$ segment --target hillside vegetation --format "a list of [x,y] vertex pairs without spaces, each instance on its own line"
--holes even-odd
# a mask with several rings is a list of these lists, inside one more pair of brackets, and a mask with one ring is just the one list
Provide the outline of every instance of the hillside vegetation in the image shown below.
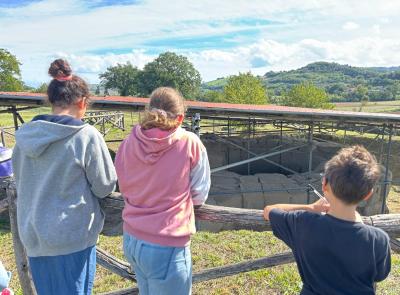
[[[391,100],[400,99],[400,67],[356,67],[334,63],[322,62],[316,62],[295,70],[276,72],[267,72],[264,76],[260,77],[266,86],[272,102],[280,97],[295,85],[306,82],[312,83],[318,87],[322,88],[327,92],[329,99],[333,102],[374,101]],[[214,90],[221,91],[227,81],[227,78],[219,78],[219,79],[202,84],[203,91]]]

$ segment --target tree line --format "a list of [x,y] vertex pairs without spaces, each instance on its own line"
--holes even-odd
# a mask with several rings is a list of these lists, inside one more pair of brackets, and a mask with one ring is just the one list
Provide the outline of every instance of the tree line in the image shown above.
[[[316,62],[295,70],[274,72],[268,72],[261,77],[262,82],[267,86],[269,95],[273,103],[278,103],[281,98],[296,85],[303,83],[310,83],[325,90],[330,102],[358,102],[392,100],[400,99],[400,67],[356,67],[334,63],[324,62]],[[202,84],[203,89],[221,91],[227,80],[226,78],[219,78],[219,79]]]
[[[123,96],[147,96],[156,88],[160,86],[169,86],[177,89],[188,99],[204,101],[246,104],[265,104],[270,103],[289,106],[320,108],[332,108],[332,93],[342,88],[334,83],[327,90],[313,77],[319,73],[321,77],[325,74],[338,75],[339,69],[343,75],[361,80],[359,68],[329,63],[315,63],[298,70],[278,73],[270,72],[263,76],[256,76],[249,72],[218,79],[207,83],[202,83],[201,75],[191,62],[185,56],[170,52],[164,52],[140,69],[128,62],[109,67],[99,77],[100,82],[95,92],[99,95],[117,94]],[[0,91],[28,91],[45,93],[48,85],[44,83],[37,88],[31,88],[23,83],[19,67],[21,64],[14,55],[4,49],[0,49]],[[376,81],[370,85],[354,83],[354,92],[357,101],[369,101],[371,85],[375,85],[383,82]],[[378,69],[386,77],[399,80],[398,73],[384,69]],[[365,68],[363,77],[376,78],[372,70]],[[398,91],[393,90],[395,98]]]

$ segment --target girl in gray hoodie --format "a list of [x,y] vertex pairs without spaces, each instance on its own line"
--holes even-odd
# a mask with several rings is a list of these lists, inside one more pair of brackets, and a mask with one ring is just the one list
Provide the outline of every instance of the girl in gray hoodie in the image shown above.
[[99,200],[113,192],[116,182],[116,174],[109,152],[102,136],[95,128],[80,121],[85,114],[89,93],[88,86],[80,77],[73,75],[69,65],[65,60],[57,59],[51,65],[48,72],[53,78],[47,89],[48,98],[52,108],[52,114],[35,116],[32,121],[23,125],[16,133],[16,144],[14,148],[12,160],[18,196],[17,201],[18,226],[21,240],[26,249],[34,283],[39,295],[90,294],[93,286],[96,262],[95,245],[104,222],[104,216],[99,205]]

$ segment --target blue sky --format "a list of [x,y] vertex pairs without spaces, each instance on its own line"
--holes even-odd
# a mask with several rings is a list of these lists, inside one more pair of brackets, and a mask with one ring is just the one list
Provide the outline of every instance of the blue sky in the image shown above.
[[291,70],[319,60],[332,61],[359,66],[400,66],[400,19],[400,1],[316,0],[288,0],[284,1],[274,0],[200,0],[196,1],[176,0],[172,1],[158,0],[94,0],[90,1],[66,0],[0,0],[0,48],[9,49],[22,63],[22,77],[29,85],[37,85],[48,80],[47,67],[54,58],[62,57],[68,59],[76,72],[92,83],[98,82],[98,75],[110,66],[129,61],[138,67],[142,67],[161,53],[168,50],[187,56],[200,72],[204,82],[220,77],[246,71],[261,75],[268,71]]

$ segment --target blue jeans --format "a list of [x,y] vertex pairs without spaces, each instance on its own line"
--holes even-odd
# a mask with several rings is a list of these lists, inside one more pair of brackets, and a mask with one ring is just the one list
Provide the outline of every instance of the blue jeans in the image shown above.
[[96,265],[96,247],[92,246],[84,250],[70,254],[65,255],[53,256],[29,257],[29,263],[32,274],[32,278],[38,295],[86,295],[91,294],[95,275]]
[[123,246],[125,255],[136,275],[138,287],[141,295],[187,295],[191,294],[192,278],[192,267],[190,247],[169,247],[151,243],[139,239],[124,232],[124,239]]

